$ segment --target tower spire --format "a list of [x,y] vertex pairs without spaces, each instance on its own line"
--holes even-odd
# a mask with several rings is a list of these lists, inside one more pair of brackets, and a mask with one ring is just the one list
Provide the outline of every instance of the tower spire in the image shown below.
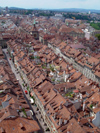
[[34,26],[35,27],[36,22],[34,18],[34,24],[33,22]]

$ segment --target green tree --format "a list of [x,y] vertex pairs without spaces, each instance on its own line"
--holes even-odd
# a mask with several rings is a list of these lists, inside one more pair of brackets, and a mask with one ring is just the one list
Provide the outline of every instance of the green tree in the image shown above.
[[94,23],[90,23],[90,27],[91,25],[94,29],[99,30],[100,30],[100,23],[96,23],[92,22]]
[[100,34],[99,34],[94,35],[98,38],[99,41],[100,39]]

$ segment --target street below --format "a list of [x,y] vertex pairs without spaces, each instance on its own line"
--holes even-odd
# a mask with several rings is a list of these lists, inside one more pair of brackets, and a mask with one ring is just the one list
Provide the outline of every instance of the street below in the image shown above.
[[23,80],[21,78],[19,73],[16,68],[15,68],[10,56],[9,55],[7,51],[7,49],[3,49],[3,50],[5,57],[7,60],[12,70],[12,71],[15,75],[15,76],[19,83],[20,87],[22,90],[25,98],[29,106],[31,111],[33,112],[32,119],[37,121],[38,125],[40,126],[40,130],[39,133],[45,133],[45,131],[47,127],[45,127],[43,121],[41,120],[41,116],[37,114],[39,114],[40,113],[36,110],[36,106],[32,105],[31,104],[29,100],[30,100],[30,95],[25,93],[26,87],[23,86]]

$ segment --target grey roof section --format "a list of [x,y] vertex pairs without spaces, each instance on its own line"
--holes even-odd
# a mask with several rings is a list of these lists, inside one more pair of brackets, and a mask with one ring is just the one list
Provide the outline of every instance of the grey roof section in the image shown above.
[[6,102],[2,102],[2,104],[3,108],[7,107],[9,105],[9,101],[4,101]]
[[5,101],[9,101],[11,98],[11,96],[7,95],[7,100]]

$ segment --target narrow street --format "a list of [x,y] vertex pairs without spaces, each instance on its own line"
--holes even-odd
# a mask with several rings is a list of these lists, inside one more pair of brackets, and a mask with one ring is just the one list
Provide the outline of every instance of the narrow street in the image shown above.
[[40,126],[40,130],[39,133],[44,133],[45,129],[45,127],[43,123],[40,119],[41,118],[40,115],[34,115],[37,114],[38,114],[38,112],[36,113],[36,109],[34,108],[37,108],[33,105],[31,105],[31,103],[29,101],[30,97],[28,93],[27,95],[25,92],[26,88],[24,87],[23,86],[23,81],[20,76],[15,67],[14,66],[13,62],[11,62],[13,61],[9,59],[12,58],[8,55],[10,54],[7,54],[7,49],[3,49],[3,51],[7,60],[8,60],[8,62],[11,68],[13,73],[15,74],[16,78],[19,82],[19,84],[23,92],[25,98],[29,106],[33,113],[33,114],[32,118],[37,121],[38,125]]

